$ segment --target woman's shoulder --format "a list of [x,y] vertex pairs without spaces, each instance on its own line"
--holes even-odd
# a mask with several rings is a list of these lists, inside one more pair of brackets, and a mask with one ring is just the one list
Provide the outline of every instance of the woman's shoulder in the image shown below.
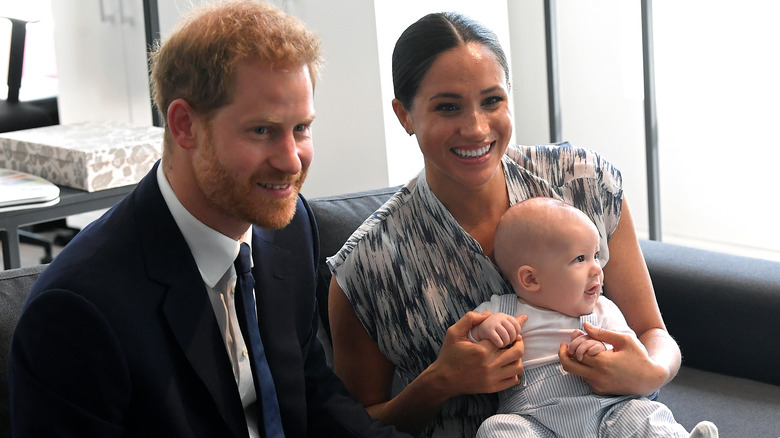
[[332,270],[343,264],[357,247],[367,242],[373,247],[383,247],[386,243],[379,240],[391,238],[394,234],[399,222],[403,222],[405,217],[411,216],[405,211],[411,209],[417,195],[416,178],[400,188],[380,207],[367,218],[363,222],[350,236],[337,254],[327,260]]
[[620,171],[607,160],[594,150],[584,147],[574,146],[567,142],[562,143],[535,145],[510,145],[506,153],[508,160],[519,167],[537,176],[560,186],[574,179],[587,178],[596,178],[610,186],[617,188],[621,186],[622,178]]
[[532,163],[539,165],[573,165],[576,163],[588,163],[602,167],[612,166],[609,162],[596,151],[587,147],[575,146],[567,142],[535,145],[510,145],[505,154],[514,161],[520,164],[525,162]]

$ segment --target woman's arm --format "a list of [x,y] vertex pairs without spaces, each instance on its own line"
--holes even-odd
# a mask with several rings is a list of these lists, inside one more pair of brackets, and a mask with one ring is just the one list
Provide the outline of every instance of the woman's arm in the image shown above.
[[596,356],[584,357],[582,362],[576,362],[570,358],[563,347],[558,351],[564,370],[582,376],[598,394],[634,394],[649,395],[670,381],[679,370],[681,359],[679,347],[667,331],[659,310],[648,271],[640,248],[627,202],[624,196],[621,216],[618,225],[609,242],[610,259],[604,269],[605,287],[611,300],[620,308],[628,323],[647,350],[647,354],[628,336],[597,329],[588,333],[592,338],[613,344],[614,350]]
[[[457,395],[496,392],[510,387],[518,381],[517,377],[522,371],[521,357],[523,353],[521,338],[510,348],[499,350],[489,340],[474,344],[467,338],[468,330],[486,319],[489,313],[470,312],[455,324],[449,328],[437,359],[400,393],[395,398],[391,398],[391,387],[395,367],[382,353],[363,327],[335,278],[331,282],[329,297],[330,322],[334,351],[334,369],[351,393],[364,405],[372,416],[411,434],[419,434],[429,424],[445,401]],[[522,324],[526,319],[524,315],[517,320]]]

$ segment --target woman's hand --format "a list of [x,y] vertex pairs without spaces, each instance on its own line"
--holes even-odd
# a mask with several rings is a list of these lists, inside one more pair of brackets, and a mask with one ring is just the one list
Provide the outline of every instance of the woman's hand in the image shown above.
[[[469,312],[449,328],[436,361],[423,373],[434,380],[438,388],[448,388],[451,392],[447,398],[462,394],[493,393],[510,387],[516,384],[523,369],[521,358],[524,352],[522,337],[517,335],[514,344],[504,349],[499,349],[489,339],[474,343],[468,339],[469,330],[487,319],[490,313]],[[527,319],[527,315],[520,315],[516,319],[521,327]]]
[[[470,312],[449,328],[437,359],[397,395],[391,399],[391,388],[395,367],[382,353],[363,327],[337,281],[332,279],[329,297],[329,308],[334,350],[334,369],[347,388],[366,408],[372,416],[414,435],[421,433],[448,399],[461,394],[496,392],[514,385],[523,369],[521,360],[524,350],[521,338],[511,347],[499,350],[489,340],[474,344],[466,337],[470,329],[486,319],[489,313]],[[522,315],[517,318],[521,325],[526,321],[527,316]]]
[[637,342],[635,338],[627,334],[614,332],[584,323],[586,334],[593,339],[611,344],[614,349],[595,355],[584,355],[580,361],[570,356],[568,347],[565,343],[561,344],[558,354],[564,370],[581,377],[589,384],[595,393],[603,395],[625,395],[629,394],[644,395],[650,395],[667,381],[667,373],[665,368],[652,360],[644,348]]

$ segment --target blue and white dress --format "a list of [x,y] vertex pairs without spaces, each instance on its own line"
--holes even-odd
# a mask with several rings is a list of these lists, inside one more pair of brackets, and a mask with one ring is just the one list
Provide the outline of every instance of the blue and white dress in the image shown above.
[[[400,190],[357,229],[337,254],[328,259],[329,266],[368,333],[388,360],[395,364],[404,384],[411,382],[436,359],[448,328],[494,294],[514,293],[475,239],[465,232],[431,191],[423,171]],[[514,204],[528,198],[542,196],[560,199],[584,211],[595,222],[601,237],[601,261],[607,263],[609,256],[607,240],[617,227],[622,207],[622,180],[619,171],[593,151],[564,144],[539,146],[510,146],[502,161],[510,203]],[[494,393],[454,397],[444,405],[423,436],[474,436],[480,424],[497,410],[497,398]]]

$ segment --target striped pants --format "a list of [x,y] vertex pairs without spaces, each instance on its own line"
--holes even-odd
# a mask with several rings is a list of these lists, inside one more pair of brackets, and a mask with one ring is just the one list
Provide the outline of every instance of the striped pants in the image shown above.
[[544,437],[559,438],[574,437],[580,438],[591,437],[678,437],[685,438],[689,436],[688,432],[674,420],[672,412],[663,404],[639,396],[600,396],[594,394],[588,384],[578,377],[565,372],[559,363],[552,363],[525,371],[522,384],[499,393],[499,412],[485,420],[477,432],[477,438],[491,437],[506,438]]

